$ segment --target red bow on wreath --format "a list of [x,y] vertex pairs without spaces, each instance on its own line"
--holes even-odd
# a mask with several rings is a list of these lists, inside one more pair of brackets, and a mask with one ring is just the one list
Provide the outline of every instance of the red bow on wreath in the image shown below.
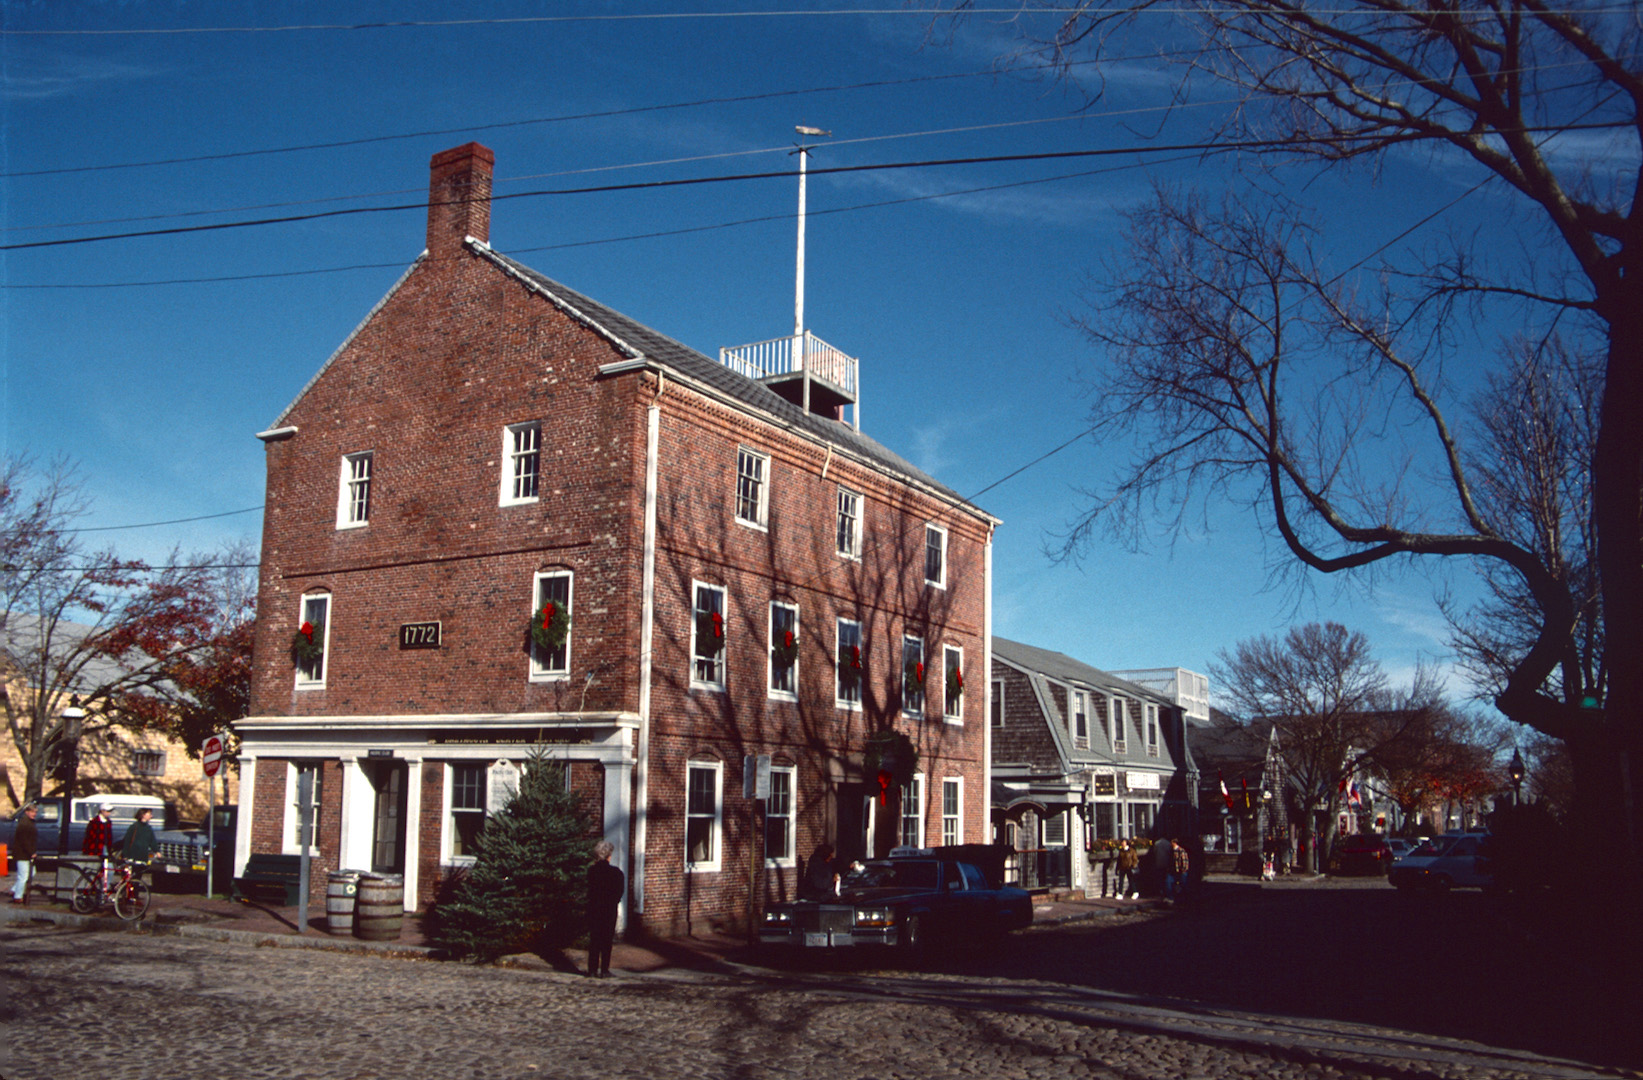
[[314,633],[314,625],[310,622],[304,621],[299,628],[299,632],[311,641]]
[[723,638],[724,634],[723,629],[723,618],[721,614],[717,612],[713,612],[711,616],[715,638]]
[[881,806],[886,805],[887,801],[887,794],[894,777],[889,771],[881,769],[877,774],[877,780],[879,788],[879,800]]
[[962,691],[963,683],[962,672],[958,669],[954,668],[954,677],[957,687]]
[[783,647],[787,649],[793,648],[795,643],[795,638],[792,631],[784,631],[783,636]]
[[542,609],[543,613],[542,626],[543,630],[550,630],[550,625],[556,614],[556,608],[553,602],[547,602]]
[[915,677],[918,684],[922,685],[924,678],[924,665],[920,663],[915,664]]
[[850,664],[853,669],[861,669],[861,654],[859,646],[852,645],[850,648],[851,657]]

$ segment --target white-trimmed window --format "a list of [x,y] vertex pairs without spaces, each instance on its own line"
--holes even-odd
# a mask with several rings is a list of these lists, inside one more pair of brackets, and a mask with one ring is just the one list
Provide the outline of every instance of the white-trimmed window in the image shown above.
[[691,654],[692,658],[691,685],[698,688],[724,689],[725,683],[726,592],[723,587],[693,582],[694,599],[691,631],[692,639]]
[[836,705],[841,708],[860,709],[862,701],[862,680],[866,661],[863,648],[861,623],[854,620],[839,618],[836,624],[836,676],[835,695]]
[[162,750],[149,750],[139,749],[132,752],[132,771],[135,776],[164,776],[166,768],[166,753]]
[[368,524],[370,512],[373,452],[359,452],[346,455],[341,459],[336,520],[336,528],[340,530],[363,527]]
[[[573,611],[573,575],[570,570],[540,571],[534,574],[532,620],[545,618],[547,606],[551,604],[568,615]],[[574,635],[574,616],[564,641],[555,647],[546,647],[536,643],[534,625],[530,647],[530,677],[534,680],[549,681],[569,677],[571,642]]]
[[1077,688],[1070,690],[1071,731],[1074,747],[1078,749],[1088,749],[1090,745],[1088,719],[1088,696],[1086,692]]
[[1067,823],[1068,810],[1052,814],[1047,814],[1043,819],[1043,842],[1046,847],[1066,847],[1068,842]]
[[862,553],[862,516],[863,502],[860,494],[840,486],[837,493],[836,548],[838,555],[859,560]]
[[[300,854],[305,840],[310,844],[310,854],[319,854],[317,839],[321,831],[323,798],[322,791],[324,771],[322,763],[309,761],[287,762],[286,811],[283,833],[283,849],[285,854]],[[299,776],[308,776],[312,778],[310,827],[306,836],[300,835],[301,809],[299,798]]]
[[297,656],[296,661],[296,688],[301,689],[324,689],[328,670],[331,593],[317,593],[302,595],[298,632],[304,637],[310,639],[319,651]]
[[924,773],[915,773],[910,783],[901,788],[901,815],[900,842],[902,846],[920,847],[924,846]]
[[1005,725],[1004,702],[1004,680],[992,680],[991,685],[992,692],[989,704],[990,720],[991,726],[996,729],[1002,729]]
[[765,831],[764,836],[766,866],[796,867],[796,856],[794,831],[795,811],[796,768],[791,766],[772,766],[770,776],[770,793],[766,803]]
[[721,762],[690,762],[687,766],[686,807],[686,870],[692,872],[711,872],[720,870],[722,853],[722,785],[723,767]]
[[769,610],[769,680],[768,689],[770,697],[785,700],[797,700],[797,658],[799,635],[799,612],[796,605],[773,600]]
[[963,685],[963,653],[960,647],[948,645],[943,647],[943,717],[950,721],[962,721],[964,700]]
[[963,781],[961,777],[944,777],[942,783],[942,845],[949,846],[963,843],[962,806]]
[[737,451],[736,519],[741,523],[765,529],[768,521],[769,475],[770,460],[767,455],[742,447]]
[[909,715],[922,715],[925,701],[924,681],[926,677],[924,669],[924,644],[921,638],[904,635],[902,647],[902,710]]
[[1108,734],[1112,750],[1116,753],[1126,753],[1126,720],[1127,704],[1124,698],[1115,696],[1109,699],[1108,724]]
[[504,429],[499,500],[501,506],[535,503],[539,496],[541,453],[541,426],[538,421],[509,425]]
[[483,763],[463,763],[447,765],[446,799],[446,833],[448,849],[448,862],[471,863],[476,853],[476,843],[486,821],[488,787],[487,766]]
[[926,527],[925,560],[925,582],[930,585],[944,588],[946,584],[947,543],[948,535],[946,528],[930,522]]
[[1149,703],[1145,707],[1146,741],[1146,752],[1149,757],[1160,757],[1159,736],[1159,717],[1157,705]]

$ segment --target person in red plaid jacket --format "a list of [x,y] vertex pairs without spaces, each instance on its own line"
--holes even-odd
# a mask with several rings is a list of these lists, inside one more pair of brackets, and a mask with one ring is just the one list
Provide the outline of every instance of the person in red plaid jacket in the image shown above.
[[98,814],[88,822],[82,846],[82,855],[106,858],[113,852],[113,833],[110,815],[113,809],[113,805],[105,803],[100,806]]

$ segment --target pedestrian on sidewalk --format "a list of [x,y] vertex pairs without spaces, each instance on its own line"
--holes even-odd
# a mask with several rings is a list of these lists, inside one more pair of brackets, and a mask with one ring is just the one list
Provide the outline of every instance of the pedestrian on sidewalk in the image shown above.
[[140,867],[148,865],[159,846],[154,831],[149,823],[153,812],[145,807],[136,811],[136,819],[126,832],[122,842],[120,854],[123,859]]
[[835,849],[825,842],[818,845],[806,862],[805,873],[800,885],[799,898],[803,900],[825,901],[837,898],[840,876],[840,869],[834,857]]
[[[113,809],[112,804],[105,803],[100,806],[97,814],[88,822],[82,845],[82,855],[97,857],[105,862],[112,853],[114,845],[111,816]],[[60,827],[66,827],[66,824],[60,823]]]
[[1119,850],[1116,862],[1117,880],[1117,898],[1123,898],[1127,895],[1131,899],[1138,899],[1140,894],[1136,878],[1139,865],[1139,855],[1127,838],[1120,841]]
[[1173,838],[1167,841],[1170,869],[1165,876],[1164,893],[1166,899],[1173,901],[1181,899],[1185,894],[1190,876],[1190,854],[1178,838]]
[[591,977],[609,977],[612,952],[619,905],[625,894],[625,874],[609,862],[615,845],[603,840],[594,846],[595,860],[587,872],[587,903],[590,942],[587,975]]
[[35,803],[31,802],[23,807],[18,818],[12,843],[16,869],[12,892],[12,903],[17,904],[26,904],[28,891],[32,876],[38,848],[38,833],[36,823],[38,808]]

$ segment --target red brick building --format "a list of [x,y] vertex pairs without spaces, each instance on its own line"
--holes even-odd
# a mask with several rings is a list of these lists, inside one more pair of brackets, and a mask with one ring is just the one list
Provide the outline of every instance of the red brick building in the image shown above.
[[[471,143],[433,158],[426,249],[268,430],[266,506],[251,717],[243,722],[241,852],[299,852],[295,794],[300,773],[316,777],[319,811],[313,841],[315,896],[332,868],[403,872],[408,909],[427,905],[450,870],[470,860],[474,834],[537,747],[560,763],[629,874],[626,919],[663,934],[741,921],[752,897],[791,897],[801,859],[824,840],[851,856],[899,843],[986,842],[991,518],[842,420],[855,380],[823,378],[817,360],[756,381],[490,249],[491,151]],[[905,733],[920,757],[906,800],[885,793],[865,758],[866,737],[881,730]],[[771,796],[758,804],[742,795],[746,756],[770,756]]]

